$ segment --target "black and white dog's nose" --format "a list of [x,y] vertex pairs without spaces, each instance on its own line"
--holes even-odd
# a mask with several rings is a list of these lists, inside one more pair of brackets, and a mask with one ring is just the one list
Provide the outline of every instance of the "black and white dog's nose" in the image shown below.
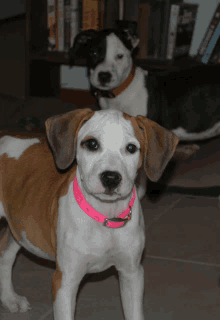
[[110,72],[105,72],[101,71],[103,72],[99,72],[98,77],[101,84],[105,84],[110,82],[111,80],[111,78],[112,76]]
[[111,190],[115,189],[120,183],[122,179],[122,177],[120,173],[112,171],[104,171],[101,175],[100,179],[103,186],[108,189]]

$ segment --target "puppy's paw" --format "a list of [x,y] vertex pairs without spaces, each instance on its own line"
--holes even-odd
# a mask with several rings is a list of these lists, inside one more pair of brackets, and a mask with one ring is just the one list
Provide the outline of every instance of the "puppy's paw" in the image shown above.
[[28,309],[31,309],[30,305],[26,297],[20,296],[15,293],[13,293],[13,294],[9,296],[10,295],[1,298],[2,303],[5,308],[9,309],[9,311],[13,313],[20,312],[27,312]]

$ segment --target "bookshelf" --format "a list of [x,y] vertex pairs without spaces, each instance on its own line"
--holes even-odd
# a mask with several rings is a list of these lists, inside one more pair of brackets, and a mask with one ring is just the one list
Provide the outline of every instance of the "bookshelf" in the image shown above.
[[[26,54],[25,87],[25,96],[44,96],[48,97],[51,96],[59,98],[60,96],[60,64],[68,65],[68,58],[66,54],[61,52],[49,51],[47,49],[48,42],[47,41],[48,37],[47,20],[47,0],[26,0],[26,46],[25,50]],[[174,61],[170,60],[165,61],[163,60],[148,59],[144,60],[136,59],[135,63],[144,69],[163,70],[176,70],[176,71],[196,65],[199,65],[191,58],[186,58]],[[75,65],[80,66],[85,66],[85,60],[78,60]]]

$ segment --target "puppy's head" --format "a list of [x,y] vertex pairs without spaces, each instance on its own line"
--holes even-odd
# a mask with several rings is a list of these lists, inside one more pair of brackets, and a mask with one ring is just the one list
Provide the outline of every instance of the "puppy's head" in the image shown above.
[[127,77],[132,67],[132,51],[137,47],[139,40],[136,35],[136,30],[137,26],[136,22],[118,21],[116,29],[107,29],[99,31],[89,29],[78,34],[74,41],[73,46],[70,50],[70,63],[73,64],[76,59],[82,58],[86,59],[89,72],[89,78],[92,86],[101,90],[111,90],[119,86]]
[[88,109],[73,111],[67,114],[50,118],[46,122],[46,128],[48,139],[52,149],[57,167],[61,169],[67,169],[76,157],[77,163],[77,172],[80,183],[86,192],[103,201],[114,201],[128,197],[132,190],[138,170],[143,162],[147,176],[153,181],[157,181],[174,153],[178,140],[176,136],[145,117],[139,116],[135,118],[116,110],[102,110],[95,113]]

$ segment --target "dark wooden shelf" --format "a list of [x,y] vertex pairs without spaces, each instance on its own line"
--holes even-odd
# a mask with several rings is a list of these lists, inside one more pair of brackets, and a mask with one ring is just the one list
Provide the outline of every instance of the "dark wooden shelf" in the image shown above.
[[[193,59],[189,57],[178,60],[158,60],[152,59],[142,60],[136,59],[135,62],[136,64],[144,69],[149,69],[170,70],[179,70],[185,68],[191,67],[195,65],[202,65],[204,64],[199,64]],[[30,60],[39,60],[60,64],[69,65],[68,54],[67,54],[63,52],[47,52],[43,51],[45,52],[31,53],[30,54]],[[86,63],[85,59],[78,59],[74,65],[77,66],[86,66]]]

